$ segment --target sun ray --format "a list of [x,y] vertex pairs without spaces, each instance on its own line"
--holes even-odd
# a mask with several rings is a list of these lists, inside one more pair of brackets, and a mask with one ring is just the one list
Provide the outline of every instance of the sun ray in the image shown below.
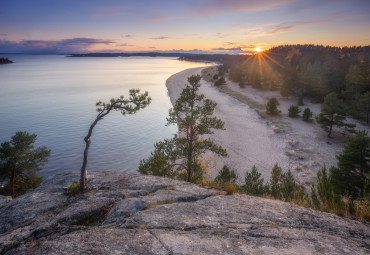
[[277,61],[271,57],[266,53],[262,53],[263,57],[265,57],[270,60],[270,61],[274,63],[282,68],[284,68],[284,66]]

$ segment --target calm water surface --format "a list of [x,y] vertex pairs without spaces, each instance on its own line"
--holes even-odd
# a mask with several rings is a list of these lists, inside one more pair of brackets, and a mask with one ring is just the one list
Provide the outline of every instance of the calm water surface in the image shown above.
[[87,133],[89,127],[97,114],[95,104],[98,100],[107,101],[111,98],[126,95],[129,89],[138,87],[142,91],[148,91],[152,99],[151,105],[134,115],[123,116],[118,112],[112,112],[94,128],[91,145],[89,153],[88,170],[111,170],[123,172],[136,172],[140,160],[149,156],[155,142],[171,137],[176,130],[175,126],[165,127],[168,109],[172,107],[167,92],[165,81],[171,75],[184,69],[207,65],[203,63],[184,62],[168,58],[135,57],[123,58],[69,58],[64,56],[44,55],[5,55],[15,63],[0,66],[0,142],[8,141],[15,132],[20,130],[38,134],[37,145],[44,145],[51,149],[51,155],[40,175],[47,176],[66,171],[79,171],[82,163],[84,144],[83,138]]

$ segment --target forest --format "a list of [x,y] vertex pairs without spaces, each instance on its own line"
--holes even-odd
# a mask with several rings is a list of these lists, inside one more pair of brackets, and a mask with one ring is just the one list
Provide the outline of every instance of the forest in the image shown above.
[[237,83],[241,86],[247,84],[259,89],[268,90],[280,90],[280,94],[285,97],[296,97],[299,105],[303,105],[305,98],[309,98],[314,101],[319,103],[323,102],[325,96],[333,92],[337,94],[339,99],[343,100],[345,109],[347,114],[355,118],[369,123],[370,99],[370,46],[360,47],[345,47],[341,48],[337,47],[306,45],[287,45],[271,48],[270,50],[249,56],[245,56],[243,60],[237,59],[223,62],[229,70],[229,79]]

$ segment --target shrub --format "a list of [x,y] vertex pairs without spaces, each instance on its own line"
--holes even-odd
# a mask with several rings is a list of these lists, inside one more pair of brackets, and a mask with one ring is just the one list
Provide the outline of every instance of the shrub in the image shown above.
[[280,113],[280,112],[277,107],[279,105],[280,105],[279,101],[274,97],[270,99],[269,100],[266,105],[266,110],[267,114],[271,115],[275,115],[279,113]]
[[300,111],[298,106],[292,105],[291,105],[288,110],[288,113],[289,117],[293,117],[293,118],[298,116],[298,114],[302,111]]
[[230,170],[228,166],[224,165],[222,169],[219,172],[215,179],[215,182],[221,186],[223,186],[227,183],[235,183],[238,177],[234,170]]
[[72,182],[67,188],[68,192],[69,195],[73,196],[77,195],[80,191],[80,181],[74,178],[73,177]]
[[307,207],[310,207],[310,203],[309,200],[302,187],[298,187],[294,193],[294,196],[292,200],[293,203],[299,205]]
[[202,185],[204,186],[207,186],[218,190],[222,190],[222,188],[218,183],[214,181],[207,180],[205,181],[200,181],[196,183]]
[[226,191],[227,195],[231,195],[235,193],[237,190],[237,185],[234,183],[232,183],[228,182],[224,184],[224,190]]
[[302,119],[307,122],[311,122],[312,120],[312,116],[313,114],[311,110],[309,109],[311,108],[305,108],[305,110],[303,112]]
[[317,210],[320,210],[321,208],[321,204],[317,194],[316,190],[314,186],[314,184],[312,184],[311,187],[311,193],[312,207]]
[[370,219],[370,201],[365,199],[359,199],[355,204],[355,213],[356,217],[363,219],[368,220]]

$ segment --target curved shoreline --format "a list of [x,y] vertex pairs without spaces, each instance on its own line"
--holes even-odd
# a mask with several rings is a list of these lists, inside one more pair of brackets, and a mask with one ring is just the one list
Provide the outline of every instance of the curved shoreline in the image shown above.
[[[220,168],[226,164],[237,172],[239,176],[239,180],[243,180],[246,171],[250,171],[255,164],[265,180],[269,179],[271,169],[274,163],[278,163],[284,170],[289,168],[280,137],[272,137],[274,133],[272,128],[267,126],[265,121],[258,115],[256,111],[245,104],[232,97],[220,91],[208,82],[202,79],[201,83],[200,92],[206,95],[206,97],[217,103],[214,115],[220,118],[225,122],[225,130],[217,130],[210,136],[217,144],[223,146],[228,152],[229,158],[217,158],[216,168],[209,174],[210,178],[214,178]],[[206,67],[188,69],[173,75],[167,79],[166,84],[171,102],[173,105],[187,82],[187,77],[198,74]],[[214,162],[215,158],[211,155],[207,155],[207,159]],[[266,153],[267,148],[274,148],[270,153]]]
[[[224,164],[237,171],[239,178],[239,182],[243,182],[246,171],[251,171],[254,164],[266,182],[270,179],[271,170],[276,162],[284,171],[291,170],[298,183],[308,189],[316,181],[316,172],[324,166],[328,168],[337,164],[336,154],[340,153],[346,142],[345,137],[340,134],[341,130],[336,130],[335,139],[326,138],[327,134],[316,123],[306,123],[300,118],[289,118],[287,114],[289,106],[296,103],[296,99],[286,99],[281,97],[278,91],[260,91],[248,86],[241,88],[236,84],[227,80],[226,85],[218,87],[202,79],[199,91],[217,104],[214,114],[225,122],[225,130],[216,130],[210,137],[213,141],[228,150],[229,158],[217,158],[217,165],[209,174],[210,179],[215,177]],[[173,105],[187,82],[187,77],[202,73],[202,70],[209,67],[198,67],[184,70],[169,77],[166,82],[169,97]],[[272,97],[276,97],[280,102],[281,116],[274,117],[261,114],[264,109],[259,109]],[[306,101],[304,107],[309,107],[316,116],[320,111],[320,105]],[[369,127],[356,123],[358,130],[366,129],[370,131]],[[215,158],[210,154],[205,158],[212,165]]]

